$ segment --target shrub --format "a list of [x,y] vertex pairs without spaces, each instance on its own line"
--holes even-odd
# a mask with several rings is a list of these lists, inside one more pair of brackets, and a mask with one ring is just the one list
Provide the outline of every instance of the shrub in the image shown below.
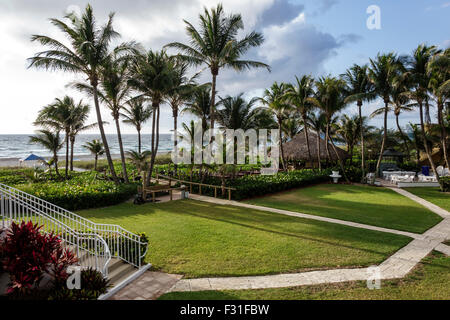
[[92,172],[75,173],[69,180],[61,181],[49,181],[25,185],[18,185],[17,188],[68,210],[77,210],[89,208],[107,206],[117,204],[128,199],[137,192],[137,184],[124,184],[116,185],[113,181],[102,180],[98,179],[96,174]]
[[8,234],[2,246],[2,250],[4,270],[9,273],[10,277],[11,283],[7,290],[7,294],[20,295],[26,295],[39,286],[44,274],[54,272],[53,275],[57,281],[62,281],[61,277],[65,277],[65,270],[61,269],[76,262],[76,259],[72,253],[66,249],[62,248],[60,239],[52,233],[46,233],[40,232],[41,227],[31,222],[22,221],[20,225],[13,222],[11,225],[11,230]]
[[444,176],[446,177],[440,177],[440,178],[439,182],[441,187],[441,191],[446,192],[450,192],[450,177],[448,176]]

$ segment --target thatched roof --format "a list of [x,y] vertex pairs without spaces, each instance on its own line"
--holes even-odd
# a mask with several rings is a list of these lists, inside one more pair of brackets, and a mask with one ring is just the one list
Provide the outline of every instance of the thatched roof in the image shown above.
[[[284,153],[287,160],[304,160],[308,161],[308,153],[306,141],[304,132],[300,132],[291,140],[283,144]],[[311,155],[313,162],[317,162],[317,141],[318,137],[316,133],[312,131],[308,131],[308,135]],[[320,138],[320,156],[323,160],[327,159],[326,144],[324,139]],[[340,154],[341,159],[345,159],[350,157],[348,153],[340,148],[336,146],[336,151]],[[331,144],[328,143],[331,159],[334,161],[338,160]]]

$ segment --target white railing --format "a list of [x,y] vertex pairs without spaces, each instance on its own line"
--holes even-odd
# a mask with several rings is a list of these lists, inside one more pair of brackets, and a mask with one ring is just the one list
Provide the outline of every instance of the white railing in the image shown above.
[[69,211],[48,202],[44,200],[19,190],[0,183],[0,207],[3,224],[7,221],[29,220],[43,226],[43,230],[50,232],[52,231],[61,235],[63,241],[75,247],[79,257],[84,256],[80,263],[83,265],[94,267],[106,275],[108,271],[108,264],[112,256],[116,257],[136,267],[140,268],[148,249],[148,243],[142,242],[140,236],[130,232],[117,225],[105,224],[98,224]]

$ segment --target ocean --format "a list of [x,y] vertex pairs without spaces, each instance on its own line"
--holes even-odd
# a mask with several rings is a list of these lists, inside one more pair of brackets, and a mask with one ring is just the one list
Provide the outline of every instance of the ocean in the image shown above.
[[[49,157],[53,155],[41,146],[37,144],[33,144],[29,142],[29,135],[5,135],[0,134],[0,159],[11,158],[23,158],[32,153],[42,157]],[[79,134],[76,139],[74,149],[74,155],[90,155],[89,151],[83,147],[85,143],[94,139],[102,140],[101,139],[99,134]],[[138,138],[137,134],[123,134],[122,137],[124,149],[125,151],[132,150],[137,150],[138,146]],[[159,148],[157,152],[167,152],[172,150],[173,143],[171,134],[160,134]],[[117,135],[113,134],[107,134],[107,139],[111,154],[116,155],[120,154]],[[142,150],[151,150],[151,134],[142,134],[141,138],[142,142]],[[61,156],[65,155],[65,146],[60,150],[59,155]]]

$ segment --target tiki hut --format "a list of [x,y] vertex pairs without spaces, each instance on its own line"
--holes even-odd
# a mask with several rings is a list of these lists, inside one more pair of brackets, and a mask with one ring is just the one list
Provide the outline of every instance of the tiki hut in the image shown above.
[[[320,157],[323,161],[328,158],[326,150],[326,145],[325,140],[319,137],[315,132],[309,131],[308,134],[310,148],[311,158],[311,163],[309,162],[308,155],[308,151],[304,132],[300,132],[292,139],[290,141],[283,144],[284,154],[287,161],[297,162],[300,161],[306,161],[307,166],[313,166],[317,165],[318,161],[318,148],[317,139],[319,139],[320,145]],[[339,154],[342,160],[346,159],[350,157],[348,153],[340,148],[336,146],[336,150]],[[332,145],[328,143],[331,161],[337,161],[338,159]]]

